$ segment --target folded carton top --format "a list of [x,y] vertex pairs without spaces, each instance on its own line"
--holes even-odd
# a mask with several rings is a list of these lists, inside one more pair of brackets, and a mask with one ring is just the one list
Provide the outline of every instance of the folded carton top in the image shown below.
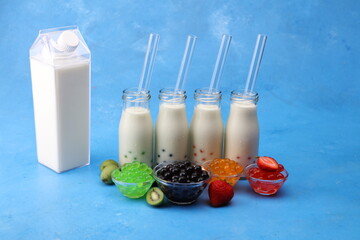
[[30,49],[30,58],[35,59],[44,63],[56,66],[57,65],[61,65],[73,63],[79,61],[90,60],[90,51],[79,30],[77,26],[70,26],[68,27],[63,27],[50,29],[40,30],[38,36],[33,44]]

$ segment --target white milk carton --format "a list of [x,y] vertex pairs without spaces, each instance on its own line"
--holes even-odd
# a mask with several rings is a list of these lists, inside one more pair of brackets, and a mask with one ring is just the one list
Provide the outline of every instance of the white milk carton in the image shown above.
[[90,51],[77,27],[63,27],[51,29],[41,30],[37,38],[30,49],[30,61],[34,109],[37,153],[38,161],[58,173],[86,165],[90,164],[90,74],[91,58]]

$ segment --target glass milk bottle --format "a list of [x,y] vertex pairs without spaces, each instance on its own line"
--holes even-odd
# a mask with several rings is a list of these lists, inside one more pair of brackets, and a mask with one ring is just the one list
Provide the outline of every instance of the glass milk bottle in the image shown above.
[[186,96],[184,90],[177,90],[176,92],[172,89],[161,89],[159,96],[160,101],[159,112],[156,124],[156,148],[155,157],[157,162],[160,163],[167,160],[187,160],[188,144],[188,125],[185,102]]
[[78,27],[68,27],[40,30],[39,34],[30,50],[30,61],[33,97],[35,124],[37,153],[38,161],[42,164],[57,172],[61,172],[89,164],[90,160],[90,66],[91,61],[90,51],[80,33]]
[[224,129],[220,109],[221,91],[215,90],[209,93],[209,89],[197,89],[195,92],[195,96],[196,104],[190,128],[189,147],[189,159],[200,164],[205,161],[223,157],[222,156],[223,136]]
[[231,101],[230,112],[226,127],[225,146],[225,157],[236,161],[244,167],[248,166],[249,164],[254,163],[258,155],[259,137],[259,127],[257,115],[257,108],[258,94],[254,92],[232,91],[231,96]]
[[121,165],[135,161],[139,161],[147,164],[151,167],[152,166],[153,134],[153,130],[152,119],[150,113],[149,105],[150,95],[148,90],[139,91],[135,89],[127,89],[123,91],[123,108],[119,126],[119,159]]

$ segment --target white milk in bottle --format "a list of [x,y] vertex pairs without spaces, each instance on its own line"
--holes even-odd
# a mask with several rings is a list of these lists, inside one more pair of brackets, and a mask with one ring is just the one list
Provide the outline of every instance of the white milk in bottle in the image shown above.
[[153,144],[153,130],[152,119],[150,113],[149,105],[150,95],[148,90],[143,90],[139,92],[138,89],[127,89],[123,91],[123,109],[119,127],[119,159],[121,165],[135,161],[139,161],[148,164],[151,168],[152,164]]
[[186,160],[188,152],[188,123],[186,113],[185,99],[186,99],[185,91],[181,90],[175,91],[172,89],[161,89],[159,96],[160,101],[159,112],[156,124],[156,148],[155,156],[157,163],[160,163],[167,160]]
[[257,155],[258,157],[259,135],[259,127],[257,115],[257,108],[258,94],[254,92],[250,92],[246,93],[238,91],[232,91],[231,96],[231,103],[230,112],[226,127],[225,146],[225,157],[233,160],[245,167],[255,162]]
[[208,160],[211,160],[222,157],[223,135],[224,129],[220,108],[221,92],[217,90],[211,92],[207,89],[197,89],[195,92],[195,96],[196,104],[190,128],[189,145],[189,158],[193,161],[201,164]]
[[41,30],[30,50],[30,60],[32,84],[34,108],[37,153],[38,161],[42,164],[57,172],[61,172],[89,164],[90,160],[90,65],[90,51],[80,33],[77,27],[64,27],[61,28]]

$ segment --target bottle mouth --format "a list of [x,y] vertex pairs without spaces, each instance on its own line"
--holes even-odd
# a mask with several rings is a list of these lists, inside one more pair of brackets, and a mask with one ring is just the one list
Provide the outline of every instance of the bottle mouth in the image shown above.
[[128,88],[124,90],[123,89],[123,94],[122,99],[125,101],[137,102],[147,101],[151,99],[150,91],[146,89],[141,89],[137,88],[133,87],[135,88]]
[[195,94],[196,93],[207,95],[211,95],[210,96],[214,95],[218,95],[220,94],[221,96],[221,91],[218,89],[212,89],[211,93],[210,91],[210,88],[208,87],[204,87],[206,88],[199,88],[195,90]]
[[259,96],[257,92],[251,91],[245,92],[245,90],[243,89],[239,89],[237,90],[233,90],[231,93],[231,95],[230,100],[238,102],[252,102],[257,103]]
[[164,88],[159,91],[159,100],[160,100],[167,103],[182,103],[186,100],[187,96],[186,95],[186,91],[182,89],[175,90],[174,88]]
[[195,100],[201,101],[201,102],[205,103],[209,103],[209,104],[218,102],[221,100],[222,96],[222,95],[221,91],[217,89],[213,89],[211,92],[209,88],[198,88],[200,89],[196,89],[194,95]]
[[166,94],[181,95],[186,94],[186,91],[183,89],[179,89],[175,91],[175,89],[173,88],[164,88],[159,91],[160,95],[162,93]]

